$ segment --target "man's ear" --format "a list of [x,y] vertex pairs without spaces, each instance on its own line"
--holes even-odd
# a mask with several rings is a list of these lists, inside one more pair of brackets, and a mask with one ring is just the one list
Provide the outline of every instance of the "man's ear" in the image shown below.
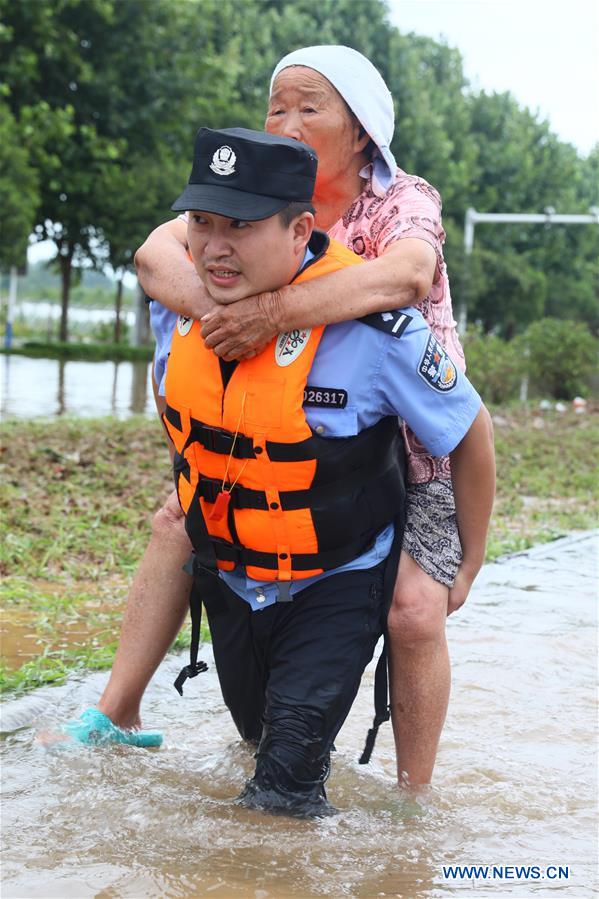
[[314,227],[314,215],[308,211],[304,211],[290,224],[293,231],[293,240],[297,255],[303,252],[311,237]]

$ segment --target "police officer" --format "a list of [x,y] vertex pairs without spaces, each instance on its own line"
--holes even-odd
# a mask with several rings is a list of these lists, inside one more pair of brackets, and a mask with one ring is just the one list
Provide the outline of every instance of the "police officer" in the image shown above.
[[[167,316],[154,302],[152,312],[172,342],[166,377],[165,427],[175,446],[175,481],[195,554],[196,603],[199,594],[207,611],[222,694],[242,736],[258,744],[255,773],[239,799],[243,805],[302,815],[323,815],[331,811],[324,789],[332,743],[351,707],[363,672],[384,629],[387,610],[386,569],[394,579],[403,525],[403,447],[396,419],[402,418],[434,456],[451,454],[460,527],[475,529],[479,541],[485,539],[493,480],[493,454],[487,413],[474,389],[433,336],[419,312],[409,308],[321,328],[278,335],[256,358],[226,364],[205,347],[198,321]],[[243,129],[199,130],[190,181],[172,209],[189,211],[188,245],[199,275],[215,302],[227,303],[361,262],[358,257],[314,228],[311,201],[317,162],[313,149],[299,142]],[[193,646],[192,664],[184,669],[178,683],[202,670]],[[195,636],[198,611],[194,602]]]

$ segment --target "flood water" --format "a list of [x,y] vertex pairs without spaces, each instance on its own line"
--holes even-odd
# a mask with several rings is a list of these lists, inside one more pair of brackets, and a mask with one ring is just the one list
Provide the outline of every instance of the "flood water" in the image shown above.
[[[145,726],[165,729],[165,745],[158,751],[80,747],[47,752],[33,741],[36,731],[70,717],[95,701],[108,675],[98,674],[39,692],[4,708],[3,775],[4,880],[3,899],[66,897],[230,897],[244,899],[291,899],[297,897],[400,897],[418,899],[453,896],[584,897],[595,895],[597,852],[596,807],[596,603],[597,535],[574,536],[484,568],[465,608],[450,618],[449,632],[453,665],[453,694],[433,785],[417,806],[401,802],[395,789],[394,756],[390,725],[383,726],[369,767],[356,764],[371,717],[372,667],[367,673],[356,704],[338,739],[327,794],[340,811],[336,817],[313,822],[274,818],[236,807],[233,803],[253,765],[223,707],[214,668],[188,684],[181,700],[171,686],[182,660],[171,657],[160,668],[145,702]],[[450,880],[445,878],[442,865],[539,866],[567,866],[569,879],[517,880],[512,867],[503,881]]]
[[[15,312],[15,319],[20,322],[35,323],[38,328],[46,321],[50,338],[56,329],[56,324],[59,320],[61,315],[61,304],[55,302],[39,300],[32,301],[24,300],[19,302]],[[99,308],[80,307],[70,304],[68,313],[69,325],[76,330],[80,326],[91,326],[101,323],[111,325],[114,321],[115,313],[113,308]],[[130,327],[135,323],[135,311],[124,307],[121,312],[121,320]]]
[[0,390],[0,413],[3,418],[17,418],[26,419],[72,415],[83,417],[98,417],[110,415],[123,419],[134,414],[155,414],[155,410],[151,384],[151,364],[147,362],[90,362],[36,358],[14,355],[0,356],[1,385]]

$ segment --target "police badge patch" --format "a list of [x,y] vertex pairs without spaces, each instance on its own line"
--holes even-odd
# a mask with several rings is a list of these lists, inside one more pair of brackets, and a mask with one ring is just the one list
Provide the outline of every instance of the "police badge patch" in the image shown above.
[[442,392],[447,392],[453,389],[457,382],[457,369],[442,346],[431,333],[418,368],[418,373],[432,388]]

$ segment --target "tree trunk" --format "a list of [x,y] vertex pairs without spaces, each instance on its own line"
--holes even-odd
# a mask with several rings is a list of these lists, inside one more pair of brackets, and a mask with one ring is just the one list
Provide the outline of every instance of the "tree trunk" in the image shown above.
[[114,343],[118,345],[121,341],[121,325],[122,303],[123,281],[123,273],[117,282],[117,286],[115,304],[115,314],[114,337]]
[[61,275],[61,314],[59,336],[61,342],[68,342],[68,310],[70,295],[72,268],[72,264],[74,248],[70,245],[66,255],[59,254],[59,260]]
[[151,335],[148,306],[145,293],[138,282],[136,305],[136,314],[132,344],[135,346],[145,346],[150,344],[151,340]]

